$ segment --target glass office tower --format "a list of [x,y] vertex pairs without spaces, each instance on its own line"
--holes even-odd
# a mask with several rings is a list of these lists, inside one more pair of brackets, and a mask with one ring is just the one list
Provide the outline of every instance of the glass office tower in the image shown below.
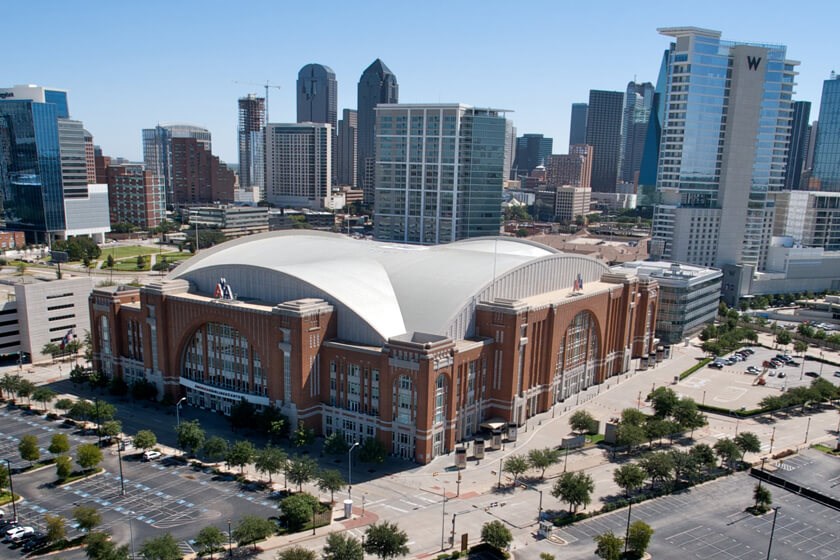
[[840,192],[840,77],[832,73],[831,79],[824,81],[820,105],[819,118],[815,144],[811,183],[811,188],[823,191]]
[[655,206],[651,252],[655,258],[718,267],[727,264],[748,265],[760,270],[764,268],[767,250],[772,234],[772,204],[766,193],[782,189],[791,125],[795,62],[787,60],[785,46],[722,41],[720,32],[692,27],[659,29],[661,34],[674,38],[669,51],[656,189],[661,202]]
[[505,162],[505,147],[507,123],[502,110],[480,109],[458,104],[389,104],[376,107],[376,210],[375,235],[377,239],[420,244],[446,243],[471,237],[498,235],[501,221],[501,207]]

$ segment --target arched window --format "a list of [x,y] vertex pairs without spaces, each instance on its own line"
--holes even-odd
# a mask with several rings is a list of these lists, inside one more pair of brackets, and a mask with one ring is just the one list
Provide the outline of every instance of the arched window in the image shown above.
[[99,321],[100,322],[99,335],[100,350],[101,354],[110,356],[112,352],[110,344],[111,335],[110,334],[110,324],[107,315],[101,315]]
[[564,380],[563,385],[562,398],[586,389],[593,383],[597,367],[599,350],[599,338],[596,320],[590,311],[582,311],[575,316],[567,329],[564,342],[563,373]]
[[184,352],[181,371],[185,378],[234,391],[259,395],[267,394],[266,378],[263,373],[260,357],[250,346],[247,338],[236,329],[228,325],[219,323],[207,323],[195,331]]

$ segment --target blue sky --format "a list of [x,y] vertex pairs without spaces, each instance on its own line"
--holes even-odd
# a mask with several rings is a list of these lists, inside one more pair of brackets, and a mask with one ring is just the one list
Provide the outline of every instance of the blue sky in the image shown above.
[[554,153],[566,153],[570,103],[588,100],[588,89],[623,90],[630,79],[655,82],[661,57],[670,40],[656,32],[657,27],[690,25],[721,30],[725,39],[785,44],[790,59],[801,61],[795,99],[813,101],[811,120],[816,120],[822,83],[833,69],[840,70],[835,27],[840,10],[836,1],[803,2],[710,0],[700,2],[652,1],[619,2],[545,1],[357,1],[313,2],[182,0],[117,1],[5,1],[2,12],[5,55],[0,66],[0,86],[28,83],[68,89],[72,117],[82,120],[107,155],[141,159],[141,129],[162,122],[182,121],[206,126],[213,134],[213,151],[225,161],[236,163],[236,98],[264,89],[234,82],[271,83],[282,86],[270,92],[270,122],[295,121],[295,81],[299,68],[314,61],[334,68],[339,84],[339,108],[355,108],[357,81],[363,69],[379,56],[397,75],[402,102],[456,102],[509,109],[519,133],[542,133],[555,138]]

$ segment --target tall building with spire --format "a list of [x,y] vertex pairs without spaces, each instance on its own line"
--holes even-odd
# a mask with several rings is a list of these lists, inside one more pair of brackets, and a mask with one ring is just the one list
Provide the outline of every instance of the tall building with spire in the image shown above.
[[238,128],[239,170],[240,188],[251,189],[257,188],[264,193],[264,129],[266,122],[266,112],[265,99],[252,94],[238,100]]
[[329,67],[319,64],[306,64],[299,72],[297,80],[297,122],[326,123],[332,125],[333,131],[337,129],[338,112],[337,107],[337,83],[334,71]]
[[375,186],[374,182],[375,166],[375,134],[376,118],[375,107],[380,104],[394,104],[399,102],[399,90],[396,76],[380,59],[376,59],[373,63],[364,70],[358,83],[357,102],[358,134],[357,166],[358,164],[357,180],[364,193],[364,203],[373,205],[375,197]]
[[741,266],[764,271],[772,235],[773,205],[767,193],[782,190],[792,119],[792,98],[796,62],[786,59],[786,46],[740,42],[722,39],[719,31],[690,27],[659,28],[661,34],[672,38],[668,60],[657,184],[659,203],[655,205],[651,254],[655,258],[707,266]]

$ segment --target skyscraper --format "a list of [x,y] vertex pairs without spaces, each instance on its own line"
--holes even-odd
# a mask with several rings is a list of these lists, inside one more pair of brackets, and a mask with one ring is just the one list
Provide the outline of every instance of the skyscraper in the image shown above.
[[517,138],[516,147],[516,154],[514,164],[517,176],[527,176],[537,167],[541,165],[545,165],[549,156],[551,155],[553,146],[553,139],[545,137],[541,134],[526,134]]
[[71,120],[66,92],[31,85],[0,89],[0,190],[3,194],[5,227],[25,231],[28,242],[46,243],[52,240],[75,235],[89,235],[100,241],[109,229],[107,187],[89,184],[85,132],[81,121]]
[[357,173],[358,127],[357,111],[344,108],[342,118],[339,122],[337,142],[337,152],[338,156],[337,161],[338,168],[337,172],[337,180],[339,185],[348,185],[355,189],[357,186]]
[[[670,46],[657,186],[661,202],[654,207],[652,254],[656,258],[709,266],[740,265],[760,270],[764,268],[772,232],[773,210],[767,191],[781,190],[784,184],[784,167],[789,143],[795,62],[787,60],[785,46],[735,42],[721,39],[721,32],[693,27],[659,28],[661,34],[675,38]],[[704,93],[701,97],[693,96],[699,87]]]
[[785,171],[784,188],[788,190],[800,190],[800,182],[807,153],[810,127],[809,122],[811,103],[807,101],[798,101],[793,103],[793,116],[790,143]]
[[621,132],[621,148],[619,160],[619,180],[623,183],[635,184],[636,176],[640,169],[651,112],[653,106],[654,88],[651,83],[638,83],[630,81],[627,87],[624,98]]
[[590,90],[586,127],[586,139],[585,144],[592,146],[594,150],[591,184],[592,190],[596,192],[615,192],[616,188],[619,161],[621,149],[621,130],[624,93],[615,91]]
[[818,125],[814,150],[812,173],[808,189],[835,192],[840,192],[840,77],[832,73],[830,79],[824,81],[821,98]]
[[235,174],[222,163],[217,156],[213,155],[205,142],[193,137],[177,136],[170,139],[170,162],[173,193],[172,204],[176,206],[212,203],[232,203],[234,199]]
[[332,174],[331,164],[332,144],[332,128],[328,123],[307,123],[277,124],[269,123],[266,128],[266,187],[265,200],[279,206],[318,208],[323,207],[325,197],[329,194]]
[[375,107],[379,104],[391,104],[398,103],[399,97],[397,78],[380,59],[376,59],[362,74],[358,86],[357,101],[358,135],[357,166],[358,164],[357,180],[364,192],[364,203],[372,205],[374,201],[375,193],[374,177],[375,155],[375,126],[376,120]]
[[174,179],[172,174],[171,145],[173,138],[193,138],[206,147],[209,152],[211,148],[211,134],[207,129],[189,124],[167,124],[159,125],[152,129],[142,129],[144,162],[147,170],[162,178],[162,183],[164,184],[167,207],[172,208],[175,204]]
[[569,154],[556,154],[549,156],[546,166],[546,184],[551,190],[564,186],[580,187],[590,189],[593,148],[587,145],[574,145],[569,147]]
[[297,80],[297,122],[329,123],[332,127],[333,131],[337,130],[337,83],[335,74],[331,68],[320,64],[306,64],[299,72]]
[[258,188],[262,192],[264,188],[264,129],[266,122],[265,99],[252,94],[238,100],[238,128],[239,168],[240,187],[248,189]]
[[585,143],[586,139],[586,128],[588,108],[588,103],[573,103],[571,111],[569,145],[581,145]]
[[499,234],[501,221],[501,205],[505,163],[506,121],[502,110],[475,108],[459,104],[383,104],[376,108],[376,163],[375,234],[376,239],[421,244],[440,244],[467,238]]

